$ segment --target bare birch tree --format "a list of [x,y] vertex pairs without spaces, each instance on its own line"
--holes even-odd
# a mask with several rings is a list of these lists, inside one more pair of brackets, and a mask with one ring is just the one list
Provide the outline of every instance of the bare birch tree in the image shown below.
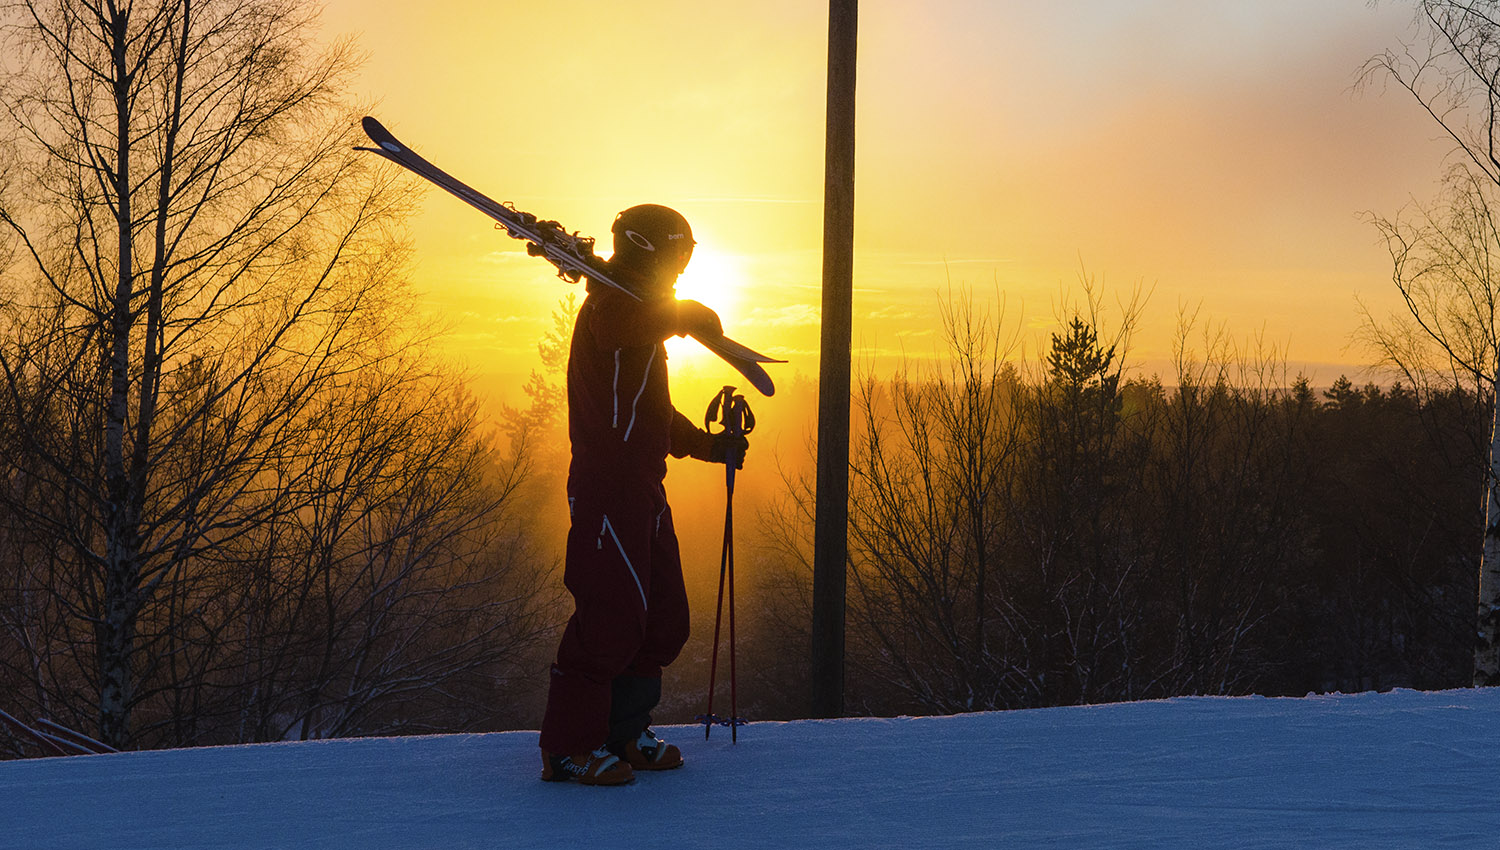
[[[315,11],[291,0],[25,0],[5,7],[5,46],[13,69],[2,94],[16,166],[0,203],[18,286],[5,311],[0,386],[18,421],[24,451],[6,456],[8,479],[26,478],[25,497],[7,500],[40,541],[54,544],[60,574],[44,581],[72,587],[65,614],[85,632],[68,636],[75,663],[95,682],[98,735],[114,746],[130,745],[150,681],[224,687],[226,649],[227,624],[250,626],[243,592],[212,592],[254,585],[236,557],[275,549],[278,568],[264,574],[284,611],[288,594],[304,593],[303,620],[322,605],[325,672],[302,677],[303,699],[279,720],[320,734],[358,728],[376,693],[414,686],[413,654],[391,655],[392,641],[432,641],[434,654],[453,649],[432,636],[437,612],[417,627],[410,594],[454,600],[475,583],[460,558],[485,551],[496,498],[476,491],[482,461],[472,414],[436,413],[435,374],[415,369],[401,250],[390,224],[409,206],[410,195],[354,151],[356,122],[340,98],[353,61],[346,43],[318,52],[311,41]],[[453,615],[448,627],[460,645],[495,635],[491,627]],[[298,590],[285,559],[295,551],[312,583]],[[178,710],[158,706],[144,724],[159,726]],[[453,610],[484,611],[477,594]],[[334,639],[351,629],[363,638]]]
[[1407,315],[1382,321],[1366,314],[1365,332],[1372,345],[1419,390],[1436,386],[1471,390],[1494,405],[1486,477],[1486,519],[1479,579],[1478,626],[1474,681],[1476,686],[1500,685],[1500,392],[1500,335],[1497,331],[1500,277],[1494,264],[1500,255],[1492,204],[1500,184],[1500,3],[1493,0],[1420,0],[1421,41],[1374,57],[1366,67],[1366,80],[1387,79],[1409,92],[1453,141],[1460,161],[1446,181],[1446,194],[1434,209],[1419,210],[1413,219],[1376,219],[1394,259],[1393,279],[1405,301]]

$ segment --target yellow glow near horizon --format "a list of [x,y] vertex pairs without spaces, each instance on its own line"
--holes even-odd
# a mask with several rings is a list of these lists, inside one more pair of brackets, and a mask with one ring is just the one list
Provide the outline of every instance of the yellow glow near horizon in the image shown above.
[[[1395,92],[1349,92],[1359,68],[1375,53],[1399,43],[1410,16],[1396,4],[1142,0],[1064,4],[897,0],[868,6],[860,21],[860,111],[854,343],[883,371],[938,329],[938,303],[949,285],[999,293],[1032,324],[1049,319],[1060,289],[1077,294],[1079,277],[1099,279],[1113,296],[1139,285],[1152,294],[1131,354],[1146,373],[1170,369],[1177,314],[1184,306],[1227,323],[1234,335],[1257,334],[1288,341],[1293,372],[1306,366],[1323,382],[1366,359],[1348,340],[1359,321],[1356,293],[1378,314],[1399,306],[1389,286],[1390,259],[1361,211],[1389,214],[1430,195],[1447,150],[1422,112]],[[353,31],[369,56],[354,87],[373,113],[429,159],[487,194],[603,238],[615,212],[639,202],[666,203],[689,217],[701,246],[678,291],[719,310],[732,337],[794,362],[768,370],[781,382],[816,368],[827,9],[796,0],[767,0],[750,16],[738,4],[577,2],[522,5],[443,0],[417,5],[329,0],[324,17],[329,37]],[[417,281],[456,326],[450,348],[469,352],[497,389],[518,396],[561,288],[541,288],[533,263],[493,263],[496,237],[471,209],[431,191],[412,229]],[[722,371],[693,341],[672,342],[675,364],[715,377]]]

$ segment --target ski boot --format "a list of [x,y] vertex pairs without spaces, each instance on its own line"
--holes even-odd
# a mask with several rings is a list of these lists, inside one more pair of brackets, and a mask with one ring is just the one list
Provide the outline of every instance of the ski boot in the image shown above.
[[681,767],[685,762],[678,747],[667,743],[656,737],[652,730],[646,729],[637,739],[609,745],[608,750],[626,762],[635,770],[666,770]]
[[635,780],[631,765],[605,749],[601,748],[591,752],[572,756],[552,754],[542,750],[543,772],[541,778],[545,781],[573,781],[583,785],[613,786],[626,784]]

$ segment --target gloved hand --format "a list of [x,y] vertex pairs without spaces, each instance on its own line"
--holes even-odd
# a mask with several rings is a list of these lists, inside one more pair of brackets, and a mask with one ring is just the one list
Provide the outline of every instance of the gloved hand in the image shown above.
[[735,469],[742,469],[745,456],[748,451],[748,439],[743,435],[732,435],[726,432],[713,434],[706,461],[727,464],[732,455],[735,459]]
[[678,335],[698,334],[712,338],[723,336],[722,323],[716,312],[696,300],[679,300],[678,305]]

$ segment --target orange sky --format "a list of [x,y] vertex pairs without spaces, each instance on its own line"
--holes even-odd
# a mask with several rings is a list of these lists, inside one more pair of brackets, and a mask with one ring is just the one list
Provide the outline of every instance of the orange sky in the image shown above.
[[[950,281],[1002,294],[1032,357],[1055,325],[1056,303],[1085,270],[1122,296],[1138,283],[1152,291],[1132,358],[1147,371],[1164,370],[1180,305],[1194,306],[1241,338],[1261,332],[1321,384],[1368,359],[1350,344],[1358,295],[1380,309],[1394,305],[1387,256],[1364,212],[1388,213],[1433,195],[1447,148],[1413,102],[1394,91],[1351,92],[1363,62],[1406,35],[1411,11],[1397,2],[1371,9],[1364,0],[1079,0],[1049,4],[987,0],[867,0],[860,9],[855,332],[856,356],[881,368],[898,352],[931,353],[939,291]],[[325,8],[326,35],[355,33],[368,58],[358,92],[397,137],[483,192],[603,238],[616,210],[646,201],[674,205],[691,219],[701,248],[682,288],[722,311],[731,336],[794,361],[773,375],[815,374],[820,263],[826,4],[806,0],[524,3],[439,0],[406,5],[333,0]],[[449,347],[468,361],[487,392],[516,388],[536,362],[535,343],[568,287],[471,209],[434,190],[414,224],[418,282],[434,311],[454,325]],[[734,378],[733,373],[679,346],[674,378],[707,388]]]

